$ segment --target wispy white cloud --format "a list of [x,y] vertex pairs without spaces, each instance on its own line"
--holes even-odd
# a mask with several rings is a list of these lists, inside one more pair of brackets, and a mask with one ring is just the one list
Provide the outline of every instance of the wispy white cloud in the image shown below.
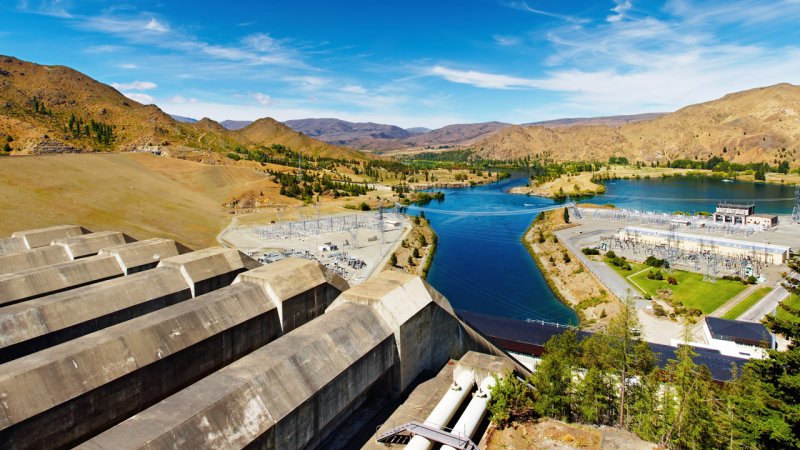
[[[730,27],[697,22],[695,14],[710,18],[717,17],[717,12],[702,5],[690,10],[683,10],[695,4],[682,0],[673,2],[668,6],[677,13],[661,17],[644,14],[630,15],[633,5],[625,1],[618,1],[613,11],[618,17],[578,27],[568,23],[550,30],[545,35],[554,48],[547,59],[548,69],[543,73],[538,71],[532,76],[465,69],[442,64],[429,67],[424,74],[484,89],[522,89],[559,95],[557,104],[544,104],[523,110],[532,115],[536,110],[543,114],[557,110],[563,112],[556,116],[632,113],[648,111],[670,111],[689,104],[710,100],[731,92],[783,82],[800,82],[800,45],[757,44],[751,38],[747,44],[729,36]],[[776,16],[776,7],[769,3],[742,0],[729,8],[741,8],[737,25],[757,23],[755,17],[762,19]],[[782,2],[783,12],[795,18],[800,17],[800,1]]]
[[30,13],[55,17],[66,18],[72,18],[73,16],[67,10],[69,1],[60,0],[41,0],[31,2],[27,0],[21,0],[17,6],[18,10]]
[[624,19],[627,13],[633,6],[632,1],[630,0],[614,0],[616,5],[612,9],[613,14],[607,16],[607,22],[618,22]]
[[121,63],[123,64],[118,64],[118,67],[123,69],[130,70],[137,69],[138,67],[136,64],[132,63]]
[[84,50],[86,53],[97,54],[104,54],[113,53],[119,51],[123,49],[123,47],[115,45],[109,45],[105,44],[103,45],[97,45],[88,47]]
[[153,104],[156,102],[154,98],[148,94],[131,92],[122,92],[124,96],[125,96],[133,100],[143,104]]
[[263,106],[270,106],[275,104],[275,100],[270,97],[270,96],[263,93],[258,92],[250,93],[250,97],[254,99],[257,103]]
[[533,8],[525,1],[513,1],[504,4],[510,8],[538,15],[550,17],[573,23],[583,23],[589,20],[573,16],[555,13],[544,10]]
[[111,86],[118,90],[123,91],[142,91],[155,89],[158,87],[156,83],[148,81],[135,81],[127,83],[112,83]]
[[511,76],[507,75],[483,72],[472,70],[458,70],[438,65],[430,68],[426,71],[427,74],[445,79],[451,82],[470,85],[481,88],[492,89],[506,89],[527,88],[540,87],[536,80]]
[[291,84],[297,89],[305,91],[316,91],[327,87],[331,82],[329,79],[316,76],[288,76],[283,78],[283,81]]
[[194,103],[198,103],[199,101],[198,99],[193,97],[187,98],[183,96],[179,95],[175,95],[168,100],[169,103],[179,104]]
[[494,40],[498,45],[505,46],[512,46],[517,45],[521,42],[519,38],[510,36],[505,36],[496,34],[492,36]]
[[167,25],[159,21],[154,18],[151,18],[144,27],[146,30],[158,33],[165,33],[169,31],[169,29]]
[[355,84],[349,84],[349,85],[342,86],[341,91],[350,93],[355,94],[365,94],[368,92],[367,91],[363,86]]

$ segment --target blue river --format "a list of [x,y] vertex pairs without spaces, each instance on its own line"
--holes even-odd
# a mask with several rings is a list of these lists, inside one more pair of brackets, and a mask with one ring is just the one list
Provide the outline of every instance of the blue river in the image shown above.
[[[508,188],[526,185],[527,177],[519,173],[510,179],[494,184],[469,188],[444,189],[445,199],[422,206],[408,208],[409,214],[418,214],[421,208],[440,239],[427,281],[447,298],[455,308],[523,320],[542,320],[566,324],[577,324],[577,318],[574,312],[559,301],[548,287],[542,275],[519,239],[538,213],[537,208],[554,205],[551,199],[508,194]],[[740,182],[727,183],[721,180],[701,178],[667,178],[663,179],[619,180],[606,182],[606,194],[580,200],[586,202],[605,204],[610,203],[622,208],[644,209],[664,212],[685,211],[713,211],[717,201],[755,201],[757,212],[791,214],[794,187]]]

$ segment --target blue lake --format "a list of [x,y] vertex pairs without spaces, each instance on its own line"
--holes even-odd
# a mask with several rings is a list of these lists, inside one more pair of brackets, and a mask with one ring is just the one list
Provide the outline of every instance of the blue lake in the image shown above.
[[701,211],[714,212],[717,201],[748,202],[755,202],[757,213],[791,214],[793,203],[794,187],[790,186],[744,182],[725,182],[719,179],[696,177],[672,177],[674,178],[613,180],[605,182],[606,194],[580,200],[584,202],[602,204],[613,204],[620,208],[668,212],[682,211],[691,213]]
[[[438,247],[427,281],[448,298],[454,308],[524,320],[529,319],[575,324],[578,320],[573,311],[561,303],[550,290],[535,263],[521,243],[521,236],[538,213],[535,209],[555,204],[551,199],[507,194],[509,188],[526,184],[527,176],[519,175],[503,182],[479,187],[443,190],[446,199],[434,202],[421,206],[439,237]],[[721,180],[689,177],[660,179],[618,180],[606,182],[606,194],[581,200],[593,203],[610,203],[622,208],[644,209],[664,212],[683,211],[713,211],[717,201],[755,201],[757,212],[791,214],[794,187],[738,182],[728,183]],[[411,206],[408,213],[418,214],[420,208]]]

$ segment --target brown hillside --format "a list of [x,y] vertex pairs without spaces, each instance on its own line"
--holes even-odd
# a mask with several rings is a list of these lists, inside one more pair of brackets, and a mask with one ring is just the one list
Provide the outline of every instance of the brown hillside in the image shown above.
[[[0,138],[11,136],[14,153],[45,153],[50,152],[112,150],[127,151],[142,146],[183,146],[215,151],[226,152],[238,145],[252,148],[255,144],[267,146],[276,143],[290,146],[293,150],[307,154],[364,159],[363,155],[355,151],[326,144],[296,133],[283,126],[270,128],[274,135],[265,130],[259,133],[256,143],[241,134],[228,130],[210,119],[204,119],[196,123],[180,123],[154,105],[143,105],[126,97],[115,89],[68,67],[40,65],[0,55]],[[67,128],[72,115],[89,125],[92,120],[113,127],[113,139],[107,144],[96,139],[93,132],[77,136]],[[44,111],[36,111],[36,103],[44,104]]]
[[558,160],[591,159],[605,160],[610,156],[626,156],[630,159],[646,162],[671,160],[679,158],[706,159],[714,155],[738,162],[774,162],[786,159],[796,166],[800,161],[800,87],[788,84],[780,84],[727,95],[721,99],[687,107],[662,117],[612,128],[605,126],[573,126],[550,129],[539,127],[512,127],[501,130],[496,134],[475,144],[476,152],[483,157],[503,159],[542,155]]
[[118,230],[137,238],[169,237],[195,249],[215,245],[217,235],[230,220],[222,205],[230,198],[255,189],[276,202],[292,205],[301,202],[278,195],[279,186],[271,181],[265,174],[245,165],[210,165],[141,153],[118,154],[80,154],[3,158],[0,164],[0,209],[3,218],[0,222],[0,236],[8,236],[12,231],[69,223],[79,224],[93,231]]
[[271,118],[262,118],[241,129],[232,132],[242,136],[249,141],[259,145],[268,146],[272,144],[278,144],[295,149],[304,149],[303,153],[313,157],[323,156],[335,158],[350,159],[364,159],[366,155],[348,148],[335,146],[309,137],[300,132],[293,130],[287,126]]

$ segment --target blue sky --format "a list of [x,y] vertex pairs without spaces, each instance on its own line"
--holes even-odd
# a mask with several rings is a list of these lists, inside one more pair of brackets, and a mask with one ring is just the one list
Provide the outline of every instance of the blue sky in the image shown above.
[[118,89],[137,101],[156,104],[167,112],[196,118],[231,119],[328,117],[433,128],[448,124],[496,120],[518,123],[559,118],[675,110],[689,104],[716,98],[730,92],[782,82],[800,83],[800,0],[656,1],[618,0],[596,1],[531,0],[393,1],[320,1],[138,2],[0,0],[0,53],[39,63],[68,65]]

